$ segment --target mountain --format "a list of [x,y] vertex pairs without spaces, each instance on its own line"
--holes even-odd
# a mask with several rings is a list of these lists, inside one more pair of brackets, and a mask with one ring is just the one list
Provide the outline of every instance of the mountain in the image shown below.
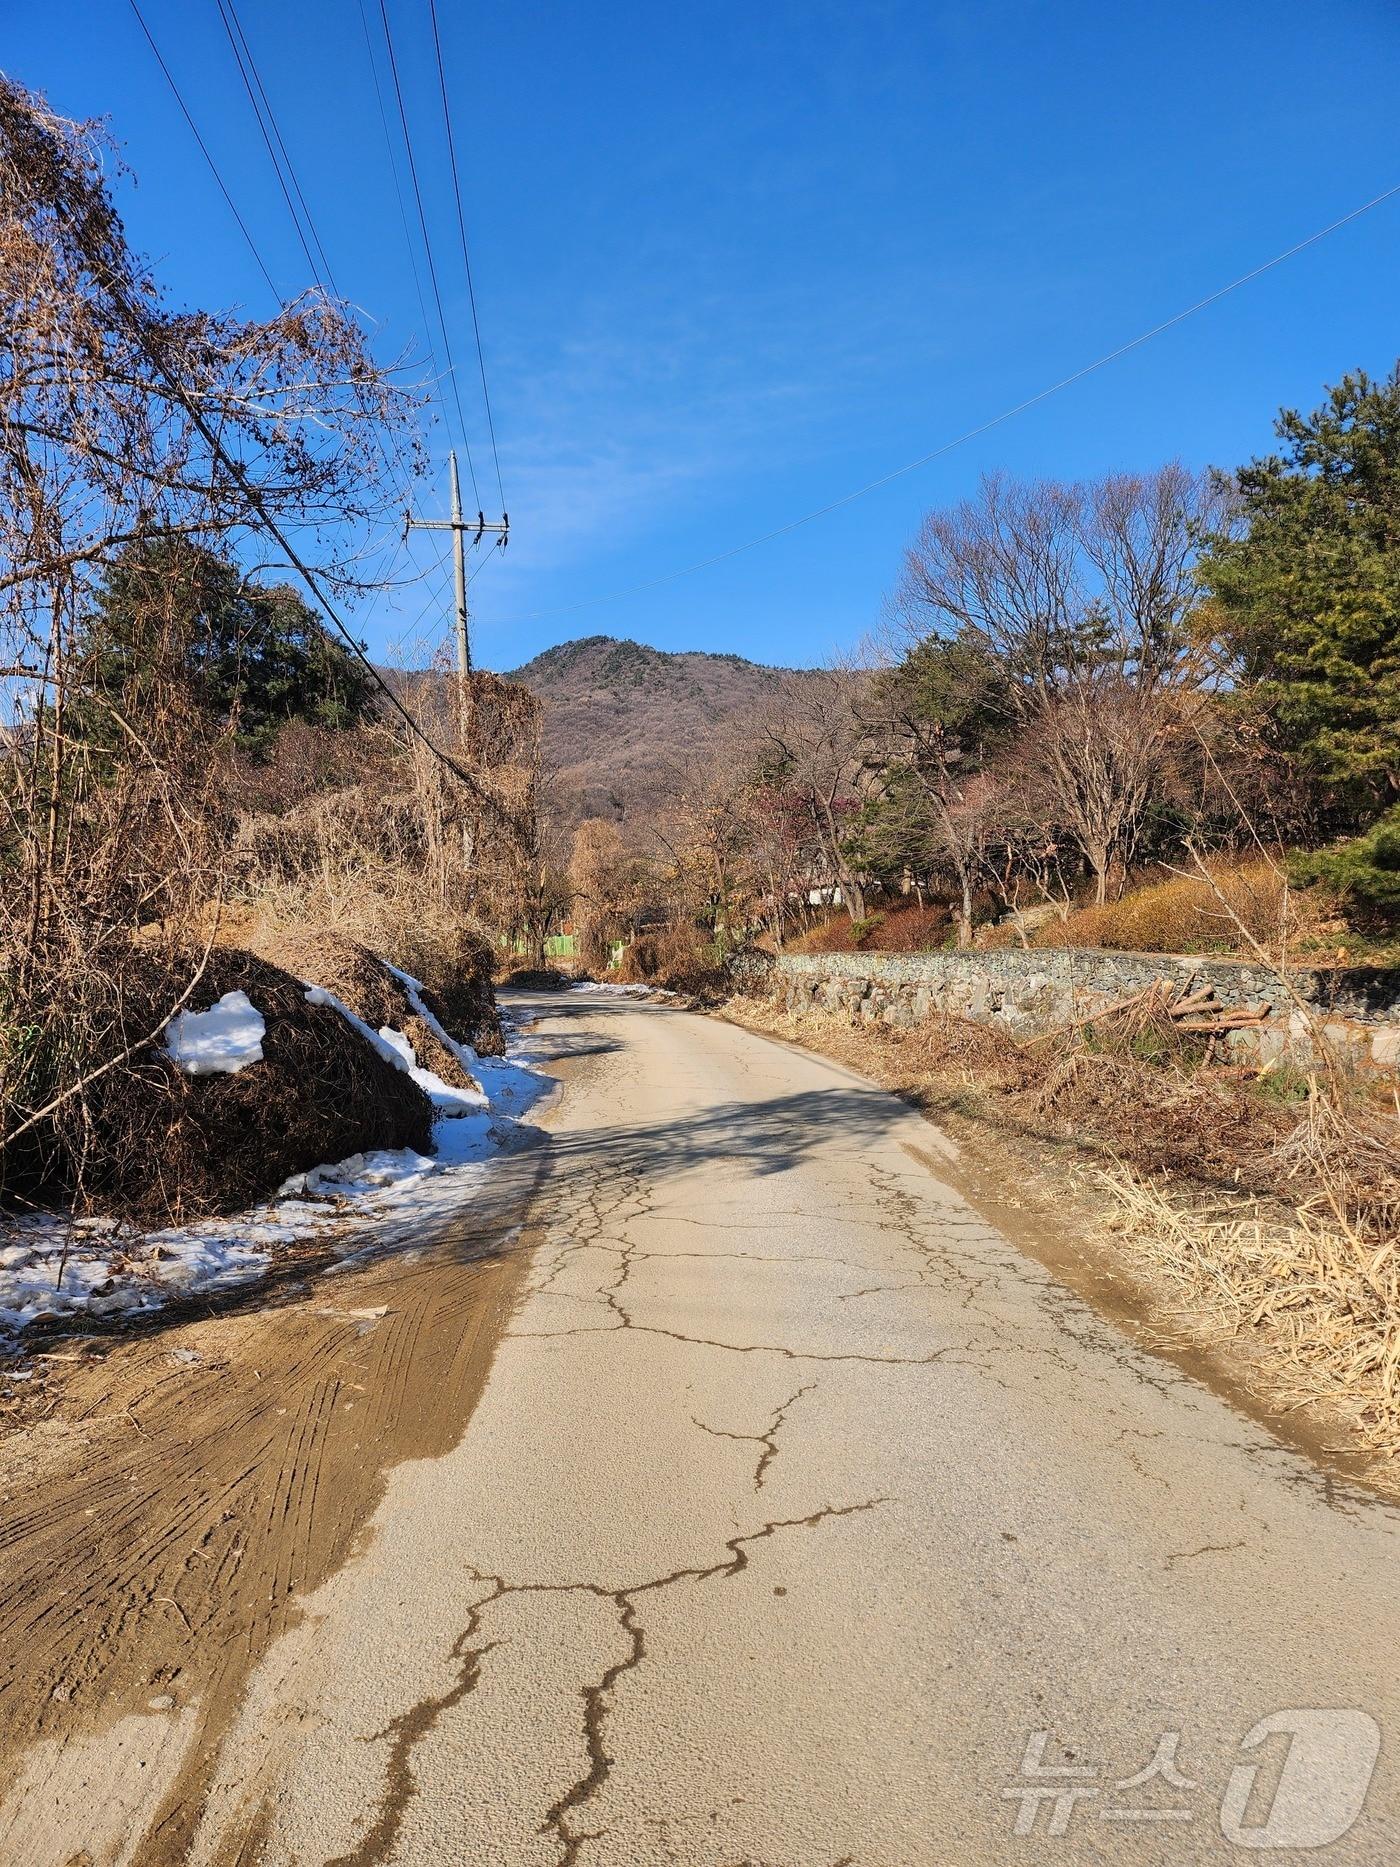
[[555,820],[566,830],[587,816],[602,816],[618,821],[643,817],[662,794],[667,774],[679,757],[711,740],[717,727],[748,712],[771,695],[793,671],[757,664],[736,655],[697,651],[669,652],[599,634],[550,648],[506,677],[531,689],[544,703],[544,751]]

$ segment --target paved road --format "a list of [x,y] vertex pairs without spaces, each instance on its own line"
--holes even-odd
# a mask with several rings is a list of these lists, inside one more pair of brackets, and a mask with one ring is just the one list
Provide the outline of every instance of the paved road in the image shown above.
[[[507,1864],[511,1867],[911,1867],[1013,1860],[1163,1862],[1248,1858],[1232,1835],[1307,1843],[1345,1820],[1349,1771],[1363,1782],[1373,1718],[1386,1740],[1363,1814],[1321,1860],[1376,1864],[1398,1857],[1397,1516],[1337,1487],[1170,1365],[1147,1358],[1010,1245],[940,1179],[938,1135],[918,1117],[846,1072],[725,1025],[663,1008],[573,994],[546,1004],[544,1032],[567,1059],[527,1286],[468,1430],[452,1452],[399,1467],[364,1545],[264,1659],[224,1745],[191,1858],[199,1862]],[[1288,1738],[1239,1747],[1256,1722],[1298,1709],[1340,1710],[1297,1737],[1271,1814]]]

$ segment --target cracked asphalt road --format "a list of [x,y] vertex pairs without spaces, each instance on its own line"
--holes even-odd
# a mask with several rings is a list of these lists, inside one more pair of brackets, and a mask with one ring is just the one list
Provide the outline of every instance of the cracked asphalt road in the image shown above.
[[[1145,1355],[995,1231],[938,1177],[939,1135],[915,1114],[845,1071],[721,1023],[634,1001],[575,995],[536,1004],[566,1065],[532,1226],[527,1284],[466,1433],[448,1454],[399,1466],[357,1555],[317,1591],[260,1664],[217,1758],[192,1861],[548,1867],[908,1867],[1014,1860],[1173,1862],[1241,1858],[1219,1827],[1220,1800],[1255,1721],[1292,1708],[1358,1708],[1378,1720],[1385,1740],[1367,1804],[1351,1831],[1315,1859],[1368,1865],[1397,1857],[1397,1513],[1323,1475],[1173,1366]],[[1014,1836],[1024,1783],[1081,1789],[1053,1838],[1051,1801],[1030,1803],[1037,1839]],[[1249,1816],[1263,1819],[1283,1757],[1270,1739]],[[1171,1733],[1174,1775],[1124,1789]],[[1043,1731],[1041,1764],[1069,1774],[1023,1779],[1027,1747]],[[1314,1781],[1303,1814],[1326,1801]]]

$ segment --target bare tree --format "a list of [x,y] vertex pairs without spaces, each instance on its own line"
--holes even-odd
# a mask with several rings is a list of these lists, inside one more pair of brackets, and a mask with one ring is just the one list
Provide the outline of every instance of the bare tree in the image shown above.
[[754,780],[754,738],[749,723],[734,720],[719,738],[672,761],[666,773],[666,795],[652,825],[652,834],[665,856],[671,910],[679,918],[705,924],[722,948],[739,942],[758,913],[763,892],[755,823],[750,811]]
[[867,917],[866,881],[850,857],[849,846],[859,808],[871,780],[872,733],[865,703],[869,675],[857,668],[837,667],[785,685],[760,723],[767,754],[759,759],[759,771],[785,788],[800,803],[825,870],[823,885],[835,884],[854,921]]
[[914,641],[931,634],[983,643],[1006,669],[1005,707],[1023,738],[1026,758],[1036,767],[1095,878],[1097,899],[1105,900],[1110,874],[1131,860],[1167,757],[1208,678],[1208,665],[1190,623],[1197,596],[1194,572],[1196,540],[1210,519],[1216,495],[1209,480],[1174,463],[1150,474],[1118,474],[1080,485],[987,478],[974,497],[947,511],[929,514],[907,556],[895,608]]
[[[69,123],[9,79],[0,80],[0,588],[0,695],[6,716],[0,774],[0,940],[7,980],[6,1041],[0,1045],[0,1090],[12,1120],[46,1100],[58,1080],[81,1080],[84,1055],[120,1049],[121,983],[136,928],[162,925],[179,934],[220,890],[226,827],[219,819],[232,724],[213,720],[189,692],[174,591],[154,579],[133,612],[135,681],[92,683],[94,589],[122,551],[147,539],[178,540],[255,559],[283,558],[276,536],[295,536],[333,589],[355,589],[365,528],[385,510],[414,398],[373,362],[355,316],[314,294],[262,322],[166,307],[147,267],[130,249],[105,186],[106,143],[94,126]],[[189,966],[171,934],[170,1003]],[[138,956],[149,974],[159,957],[153,942]]]
[[737,818],[747,848],[754,892],[754,920],[766,919],[777,951],[784,947],[789,917],[794,910],[804,920],[808,918],[807,881],[810,866],[806,859],[805,815],[800,799],[780,784],[750,770],[737,802]]
[[578,930],[580,958],[592,969],[602,969],[609,964],[612,945],[630,931],[641,903],[643,861],[615,823],[603,818],[587,818],[575,829],[568,871],[575,924]]

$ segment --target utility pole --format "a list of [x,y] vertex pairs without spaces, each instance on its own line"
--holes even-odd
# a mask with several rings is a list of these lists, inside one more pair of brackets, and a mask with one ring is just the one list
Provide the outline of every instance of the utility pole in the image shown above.
[[[448,520],[414,518],[411,512],[405,512],[403,534],[405,542],[411,529],[448,529],[454,534],[455,627],[458,670],[459,730],[462,755],[468,767],[474,769],[478,762],[476,723],[471,668],[466,567],[466,539],[470,533],[478,544],[486,533],[499,534],[502,547],[509,541],[509,519],[504,512],[499,523],[487,522],[479,510],[474,525],[463,518],[456,452],[449,453],[451,516]],[[470,815],[463,825],[463,868],[472,871],[479,826]]]
[[500,534],[502,547],[508,542],[509,530],[508,514],[503,514],[501,522],[487,522],[479,510],[475,523],[465,520],[462,512],[456,450],[449,454],[452,517],[447,520],[414,518],[409,512],[405,514],[403,537],[406,541],[410,529],[448,529],[454,533],[455,623],[458,669],[464,692],[471,668],[468,622],[467,585],[465,555],[468,533],[478,544],[486,533]]

